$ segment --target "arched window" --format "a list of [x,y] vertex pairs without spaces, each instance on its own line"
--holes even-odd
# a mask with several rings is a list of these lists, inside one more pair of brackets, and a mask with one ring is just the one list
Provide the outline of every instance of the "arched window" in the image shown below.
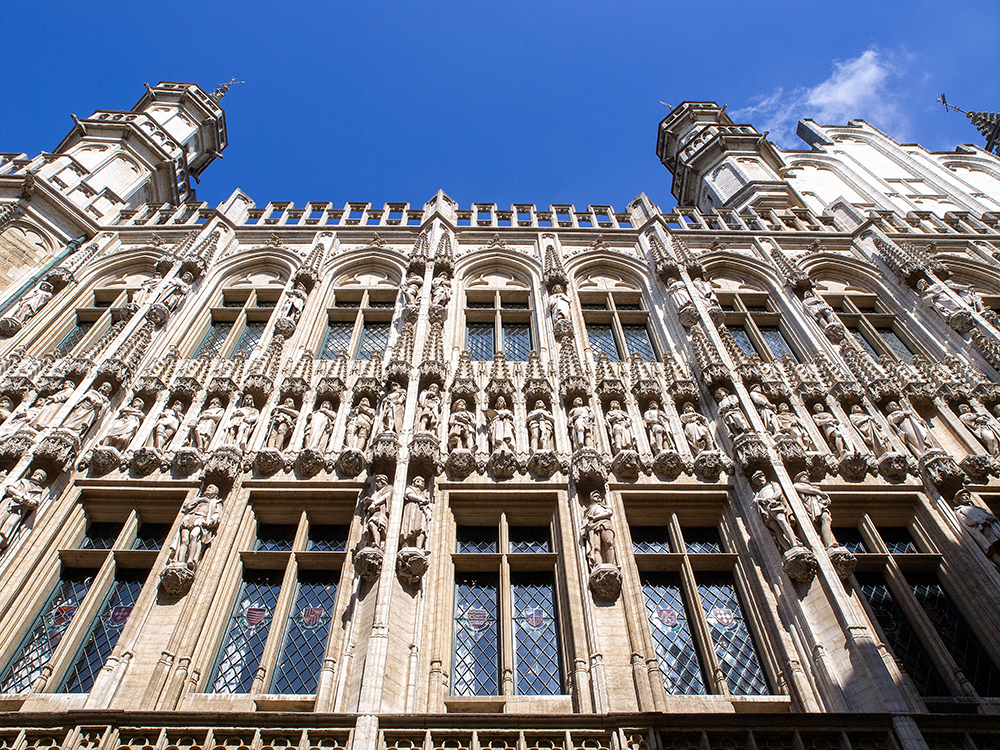
[[373,270],[341,277],[334,288],[333,305],[328,311],[328,326],[318,353],[318,359],[334,359],[340,351],[345,351],[354,359],[368,359],[374,354],[380,354],[388,348],[392,317],[398,290],[398,282],[382,270]]
[[214,358],[231,357],[238,351],[244,351],[249,355],[262,339],[268,322],[282,292],[286,281],[273,273],[256,273],[243,276],[229,281],[223,289],[221,306],[212,308],[210,325],[194,353],[195,357],[208,355]]
[[595,357],[603,351],[611,361],[624,360],[637,353],[646,361],[656,361],[658,357],[648,329],[648,312],[644,306],[642,293],[636,286],[610,271],[602,271],[583,279],[578,286],[580,303],[582,308],[590,347]]
[[525,361],[534,347],[531,322],[532,318],[530,286],[527,282],[507,270],[492,270],[473,274],[465,279],[463,286],[465,290],[465,315],[466,325],[464,346],[473,360],[491,360],[497,351],[502,351],[508,361]]

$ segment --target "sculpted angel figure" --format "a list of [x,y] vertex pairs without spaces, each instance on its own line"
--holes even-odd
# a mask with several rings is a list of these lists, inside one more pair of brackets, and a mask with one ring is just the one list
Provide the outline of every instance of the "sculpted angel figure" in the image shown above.
[[305,449],[314,450],[324,454],[328,449],[329,441],[332,434],[336,418],[336,413],[333,409],[331,401],[325,399],[310,415],[306,429],[305,444]]
[[886,408],[888,422],[896,431],[903,443],[918,456],[923,455],[931,447],[928,442],[929,434],[926,425],[920,417],[911,410],[902,408],[897,402],[893,401],[888,404]]
[[532,451],[554,450],[554,419],[545,402],[539,399],[535,403],[534,409],[527,416],[527,423],[529,438],[529,443]]
[[761,518],[770,531],[775,535],[779,548],[783,552],[801,544],[792,529],[788,510],[780,484],[775,481],[768,481],[763,471],[757,471],[752,476],[751,483],[755,493],[753,503]]
[[575,397],[568,415],[571,441],[574,450],[593,446],[593,435],[594,417],[590,408],[585,406],[582,398]]
[[273,412],[270,431],[268,436],[267,447],[283,451],[287,446],[299,414],[295,406],[294,398],[285,398],[283,403],[275,407]]
[[467,411],[466,400],[458,399],[453,403],[452,412],[449,418],[448,446],[451,451],[460,450],[475,451],[475,432],[476,428],[474,415]]
[[30,515],[41,505],[44,494],[44,484],[48,478],[45,471],[39,469],[33,472],[30,477],[22,477],[6,486],[3,497],[9,501],[3,518],[0,522],[0,551],[5,550],[13,540]]
[[650,446],[654,453],[659,453],[665,450],[674,450],[674,445],[670,430],[669,419],[666,412],[661,409],[659,402],[654,400],[649,405],[643,416],[644,421]]
[[440,387],[437,382],[432,382],[420,395],[418,402],[417,426],[419,431],[436,432],[439,426],[441,405]]
[[191,428],[186,444],[202,452],[207,449],[224,415],[225,411],[220,398],[213,397],[206,408],[200,413],[196,422]]
[[963,423],[979,440],[991,455],[997,456],[1000,449],[1000,438],[992,422],[987,415],[980,412],[974,412],[968,404],[963,403],[959,407],[959,418]]
[[697,412],[692,402],[686,402],[683,407],[680,417],[685,437],[692,453],[696,455],[702,451],[708,451],[716,449],[710,426],[709,420],[703,415]]
[[881,456],[888,450],[886,438],[877,421],[858,404],[853,404],[849,417],[855,428],[861,436],[866,445],[874,454],[876,458]]
[[252,394],[246,394],[240,406],[232,413],[227,429],[227,442],[237,446],[241,451],[246,452],[250,436],[258,421],[260,412],[256,407]]
[[514,416],[512,411],[508,409],[504,396],[499,396],[496,402],[495,408],[487,410],[486,415],[490,419],[488,431],[491,452],[503,451],[508,452],[514,452]]
[[635,450],[635,438],[631,426],[631,417],[621,406],[617,400],[612,400],[609,405],[609,409],[605,416],[609,429],[612,447],[612,451],[614,455],[626,450]]
[[817,402],[813,407],[812,419],[823,434],[830,448],[838,458],[846,452],[847,444],[844,435],[840,428],[840,423],[836,416],[825,410],[823,403]]
[[402,426],[402,420],[406,397],[406,392],[398,382],[392,381],[390,391],[383,397],[379,409],[380,431],[385,432],[392,432],[398,434]]
[[145,415],[144,410],[144,402],[141,398],[135,397],[129,406],[123,405],[119,410],[106,435],[101,441],[101,445],[112,447],[123,453],[139,428]]

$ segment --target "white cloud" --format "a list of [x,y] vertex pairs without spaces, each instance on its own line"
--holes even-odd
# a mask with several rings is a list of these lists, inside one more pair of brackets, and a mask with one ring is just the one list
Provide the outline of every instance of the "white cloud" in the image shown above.
[[769,95],[759,97],[749,106],[729,112],[736,122],[749,122],[762,131],[768,130],[770,139],[784,147],[799,148],[803,145],[794,135],[798,119],[809,117],[822,124],[845,124],[850,119],[864,119],[879,128],[887,131],[899,140],[905,140],[908,123],[900,107],[901,93],[897,86],[902,72],[898,68],[873,48],[856,58],[844,61],[834,61],[834,71],[828,79],[815,86],[798,88],[787,93],[780,87]]

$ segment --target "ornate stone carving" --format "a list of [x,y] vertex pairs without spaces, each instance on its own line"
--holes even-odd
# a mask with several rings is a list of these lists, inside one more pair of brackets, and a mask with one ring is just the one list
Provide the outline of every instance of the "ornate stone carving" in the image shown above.
[[879,473],[889,481],[898,482],[904,481],[911,469],[915,470],[913,463],[913,459],[907,455],[893,451],[884,453],[878,460],[878,467]]
[[803,545],[793,530],[794,518],[787,506],[783,491],[779,483],[775,481],[768,481],[766,474],[762,471],[757,471],[752,476],[751,483],[755,492],[753,503],[764,524],[770,532],[783,556],[783,567],[787,575],[794,580],[805,583],[810,582],[815,575],[817,565],[813,552]]
[[954,511],[959,521],[970,533],[976,542],[987,556],[995,556],[1000,555],[1000,523],[995,515],[983,508],[973,503],[971,495],[968,491],[963,489],[956,493],[954,500]]
[[410,459],[413,464],[425,471],[432,473],[436,473],[441,469],[440,448],[439,439],[435,434],[426,432],[416,433],[410,444]]
[[569,297],[563,284],[557,283],[550,290],[547,305],[547,310],[553,326],[554,333],[557,339],[572,336],[573,330],[571,315],[571,306]]
[[697,454],[694,461],[694,473],[704,481],[713,482],[717,481],[723,472],[731,473],[733,466],[732,462],[718,450],[706,450]]
[[478,470],[478,463],[475,457],[470,451],[463,449],[459,449],[450,452],[445,462],[445,466],[452,477],[458,479],[464,479]]
[[738,396],[732,394],[725,388],[719,388],[715,390],[714,396],[717,402],[720,415],[729,432],[731,439],[749,431],[750,427],[740,405]]
[[324,400],[310,413],[305,436],[305,451],[313,451],[321,456],[327,452],[336,420],[336,412],[333,408],[330,400]]
[[950,498],[967,483],[968,478],[952,456],[939,449],[931,449],[922,454],[919,460],[919,468],[928,483],[932,486],[945,498]]
[[665,280],[668,295],[677,313],[679,320],[684,327],[689,329],[698,319],[698,313],[684,281],[674,276],[670,276]]
[[803,305],[808,313],[814,318],[829,340],[834,344],[838,344],[846,338],[846,329],[836,316],[834,310],[825,301],[810,290],[806,290],[803,294]]
[[219,397],[213,397],[199,415],[196,421],[192,426],[185,444],[199,451],[207,450],[222,418],[226,412]]
[[448,448],[451,453],[457,452],[471,453],[476,451],[476,427],[474,415],[467,410],[467,402],[463,399],[458,399],[454,401],[448,423]]
[[529,439],[529,447],[532,453],[540,451],[551,451],[555,450],[554,427],[554,419],[545,402],[540,399],[536,399],[533,411],[529,412],[526,419]]
[[285,399],[281,404],[274,407],[271,418],[271,422],[267,442],[267,447],[283,452],[287,447],[300,412],[295,407],[295,400],[290,397]]
[[418,399],[418,408],[416,422],[416,429],[420,432],[428,432],[436,435],[440,421],[441,401],[440,386],[435,382],[431,382],[421,393]]
[[793,486],[810,516],[835,568],[842,579],[846,578],[852,574],[856,566],[856,557],[838,542],[833,534],[829,495],[816,485],[810,483],[807,472],[801,472],[795,477]]
[[51,283],[43,281],[33,290],[19,299],[13,307],[0,320],[0,336],[11,337],[17,334],[25,323],[36,315],[52,298],[54,291]]
[[670,428],[668,415],[661,409],[658,401],[652,400],[643,414],[643,420],[646,430],[648,442],[652,453],[656,455],[664,451],[673,451],[675,447]]
[[608,468],[603,457],[594,448],[584,447],[573,452],[571,467],[573,482],[579,487],[584,487],[596,485],[603,485],[608,475]]
[[770,464],[765,445],[760,435],[754,432],[747,432],[736,437],[733,442],[734,456],[736,463],[744,474],[750,475],[754,472]]
[[555,450],[539,450],[533,452],[527,464],[527,469],[536,477],[540,479],[548,479],[563,468]]
[[218,485],[208,484],[203,491],[183,504],[181,510],[182,518],[177,532],[170,546],[168,561],[160,575],[160,586],[167,595],[177,597],[185,595],[190,589],[196,570],[214,537],[222,518],[223,500],[220,496]]
[[707,310],[710,318],[714,324],[719,325],[723,320],[725,314],[712,288],[711,283],[701,278],[694,278],[692,281],[692,286],[697,296],[701,299]]
[[888,450],[888,442],[877,420],[865,411],[860,404],[855,404],[851,407],[850,420],[866,445],[878,459]]
[[367,449],[369,439],[372,433],[376,417],[375,409],[371,408],[368,398],[362,398],[349,414],[347,424],[345,438],[345,447],[348,451],[363,452]]
[[575,453],[583,448],[592,448],[594,444],[593,435],[593,430],[595,422],[593,413],[589,406],[585,405],[583,398],[577,397],[572,400],[572,405],[567,415],[569,424],[571,444]]
[[205,462],[204,475],[206,481],[222,486],[229,487],[243,469],[243,456],[241,452],[230,446],[223,446],[209,454]]
[[273,448],[262,448],[254,457],[254,466],[261,475],[267,477],[275,474],[285,467],[285,460],[281,452]]
[[959,418],[968,429],[980,442],[990,455],[995,457],[1000,455],[1000,435],[989,416],[981,412],[973,411],[967,402],[959,405]]
[[960,466],[976,483],[984,483],[989,480],[989,476],[1000,476],[1000,462],[992,456],[984,454],[969,454],[960,462]]
[[869,473],[873,474],[877,473],[877,464],[873,457],[867,454],[855,451],[851,451],[843,454],[839,459],[837,467],[838,474],[848,480],[853,481],[863,481]]
[[514,477],[517,472],[521,467],[514,453],[507,450],[501,449],[491,453],[489,458],[486,463],[486,467],[493,478],[503,480],[510,479]]
[[590,493],[586,510],[583,517],[583,540],[590,569],[589,585],[596,598],[602,601],[611,602],[617,600],[621,590],[622,579],[618,561],[615,540],[615,534],[612,522],[613,512],[606,503],[602,491],[595,490]]
[[413,307],[419,307],[420,301],[420,294],[424,283],[423,274],[411,271],[406,278],[401,286],[401,293],[403,294],[405,305]]
[[621,450],[614,457],[611,464],[612,471],[623,481],[636,481],[645,468],[639,454],[634,450]]
[[620,403],[616,400],[612,400],[605,415],[605,420],[608,424],[612,455],[616,455],[624,451],[635,452],[636,442],[632,427],[632,420],[628,412],[622,409]]
[[364,454],[357,450],[349,449],[342,452],[338,457],[336,462],[336,466],[338,470],[343,476],[351,478],[358,476],[367,466],[367,460]]
[[43,430],[53,425],[58,414],[62,409],[63,405],[72,395],[75,390],[75,383],[68,379],[62,379],[58,391],[42,399],[40,404],[36,402],[31,408],[33,415],[30,420],[30,426],[38,431]]
[[389,384],[389,390],[383,397],[380,403],[378,413],[379,431],[398,434],[402,428],[402,421],[406,398],[406,393],[401,384],[394,381]]
[[395,433],[387,432],[383,432],[375,437],[372,443],[371,453],[372,465],[377,466],[388,465],[395,461],[398,454],[399,446],[399,438]]
[[38,433],[24,422],[20,422],[20,427],[10,434],[7,434],[0,442],[0,461],[12,461],[16,462],[29,449]]
[[835,415],[826,411],[823,403],[819,402],[814,404],[812,417],[813,421],[822,433],[829,447],[836,457],[841,458],[847,451],[847,443],[840,426],[840,422]]
[[886,417],[888,422],[895,430],[898,436],[903,443],[915,456],[920,457],[932,447],[929,442],[929,431],[923,420],[912,410],[901,407],[897,401],[890,401],[886,406]]
[[399,541],[400,549],[397,555],[397,573],[402,580],[413,587],[419,584],[428,567],[426,551],[427,532],[429,528],[431,512],[431,503],[423,477],[417,475],[405,489],[402,521]]
[[961,304],[949,294],[949,288],[944,282],[938,281],[932,282],[925,278],[917,280],[917,289],[921,292],[923,301],[943,317],[947,324],[962,335],[975,328],[975,322],[970,312]]
[[689,468],[684,460],[676,451],[669,450],[659,451],[656,455],[655,454],[652,468],[657,475],[672,481],[678,477]]
[[44,499],[46,490],[45,485],[49,475],[43,470],[37,469],[28,477],[23,477],[10,483],[5,488],[3,498],[7,500],[7,507],[0,525],[0,553],[4,552],[11,544],[32,515],[41,505]]
[[690,401],[684,403],[680,417],[685,438],[693,455],[697,455],[702,452],[716,450],[716,447],[709,420],[704,416],[696,411],[694,404]]
[[43,438],[34,451],[36,461],[44,462],[49,469],[49,473],[60,473],[70,468],[80,447],[80,440],[75,434],[62,429],[58,429],[51,432]]
[[246,394],[238,408],[233,411],[226,429],[225,444],[236,446],[243,453],[247,452],[249,440],[259,420],[260,411],[256,407],[253,395]]
[[130,461],[130,467],[132,471],[136,476],[143,477],[147,476],[158,470],[169,468],[169,461],[166,467],[163,466],[164,460],[160,451],[154,448],[144,447],[135,452]]
[[323,452],[312,448],[306,448],[297,455],[296,459],[295,466],[299,473],[305,478],[311,478],[317,475],[326,468],[326,459]]

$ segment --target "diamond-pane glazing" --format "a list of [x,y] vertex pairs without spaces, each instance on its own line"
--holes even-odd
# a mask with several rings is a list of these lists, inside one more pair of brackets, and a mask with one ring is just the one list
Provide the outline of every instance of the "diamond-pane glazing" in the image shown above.
[[42,608],[15,654],[0,676],[0,693],[15,694],[27,692],[48,662],[87,593],[93,580],[93,571],[67,570]]
[[387,350],[390,331],[390,324],[386,322],[365,322],[362,331],[361,339],[355,359],[369,359],[374,355],[380,356]]
[[746,622],[731,574],[715,573],[697,575],[698,590],[720,667],[724,673],[730,692],[735,695],[767,695],[769,691],[764,672],[760,664],[754,640]]
[[526,361],[532,349],[530,327],[528,323],[506,323],[502,325],[503,345],[503,352],[508,361]]
[[869,552],[865,545],[862,534],[857,527],[839,527],[833,529],[833,534],[838,542],[854,554],[864,554]]
[[643,574],[642,584],[649,624],[666,692],[671,695],[702,694],[706,692],[702,666],[693,642],[687,611],[682,596],[679,576],[674,573]]
[[905,527],[880,527],[878,531],[889,552],[893,554],[914,554],[920,551],[908,529]]
[[683,527],[682,532],[687,552],[692,554],[699,553],[723,553],[722,543],[717,527]]
[[346,550],[349,527],[345,525],[332,525],[310,524],[308,539],[308,550],[324,552],[342,552]]
[[210,684],[210,693],[247,693],[251,688],[264,648],[272,621],[274,609],[280,591],[281,577],[280,571],[247,571],[233,610],[227,631]]
[[260,551],[291,551],[297,529],[296,525],[284,524],[258,524],[257,539],[255,550]]
[[347,322],[334,322],[329,323],[322,347],[320,352],[319,359],[334,359],[340,351],[347,351],[349,347],[351,338],[353,333],[354,324]]
[[94,325],[94,321],[78,321],[74,327],[65,335],[56,348],[64,354],[70,354],[84,338]]
[[165,543],[172,524],[156,523],[142,523],[139,528],[136,539],[133,545],[133,549],[139,550],[156,551],[160,550]]
[[962,671],[971,682],[980,696],[993,697],[1000,695],[1000,673],[958,608],[933,574],[909,574],[907,578],[915,597],[923,608],[938,634]]
[[253,350],[259,344],[264,333],[266,322],[260,321],[250,321],[246,323],[235,348],[232,352],[243,351],[248,355],[252,354]]
[[751,355],[757,354],[756,350],[748,334],[743,326],[729,326],[728,329],[739,346],[746,354]]
[[878,353],[859,329],[852,327],[847,329],[851,334],[854,340],[858,345],[862,349],[877,361],[879,357]]
[[775,359],[781,359],[787,354],[791,356],[795,361],[799,361],[799,359],[780,330],[778,326],[758,326],[761,335]]
[[499,552],[498,543],[498,528],[494,526],[475,526],[461,525],[456,528],[457,544],[457,553],[495,553]]
[[856,578],[885,636],[886,643],[892,650],[899,664],[912,680],[919,693],[924,696],[948,696],[949,692],[923,645],[881,574],[875,573],[856,573]]
[[510,526],[508,530],[509,542],[509,551],[513,554],[540,553],[548,553],[552,552],[550,540],[550,530],[548,526]]
[[89,692],[98,674],[103,668],[126,624],[142,588],[147,572],[143,571],[124,570],[119,572],[111,588],[109,595],[87,634],[75,665],[65,679],[62,692],[73,693]]
[[455,648],[453,668],[453,691],[455,695],[495,695],[499,693],[498,670],[498,583],[496,575],[484,574],[460,574],[456,577],[455,612]]
[[633,355],[638,353],[644,361],[656,361],[657,357],[654,349],[647,329],[645,325],[623,325],[622,329],[627,348],[630,354]]
[[336,598],[337,588],[334,571],[304,571],[300,574],[295,604],[286,630],[277,668],[277,673],[272,692],[282,694],[311,694],[315,692],[329,634]]
[[466,327],[466,349],[469,353],[472,360],[492,360],[496,350],[494,342],[494,326],[492,322],[487,323],[479,322],[469,322]]
[[214,321],[194,354],[197,357],[205,356],[218,357],[233,326],[232,321]]
[[655,554],[671,552],[668,528],[664,526],[634,526],[630,528],[633,545],[633,551],[640,554],[645,553]]
[[550,573],[512,574],[512,597],[513,615],[515,692],[520,695],[554,695],[562,693],[560,654],[556,615],[553,578]]
[[94,521],[89,524],[85,536],[80,545],[80,549],[90,549],[103,550],[112,549],[117,539],[123,528],[123,524],[112,522],[100,522]]
[[594,354],[595,358],[599,352],[604,352],[610,361],[620,361],[621,357],[611,326],[607,325],[587,324],[587,331],[590,346]]
[[913,358],[913,353],[892,328],[879,328],[877,331],[887,345],[894,353],[898,358],[911,365]]

